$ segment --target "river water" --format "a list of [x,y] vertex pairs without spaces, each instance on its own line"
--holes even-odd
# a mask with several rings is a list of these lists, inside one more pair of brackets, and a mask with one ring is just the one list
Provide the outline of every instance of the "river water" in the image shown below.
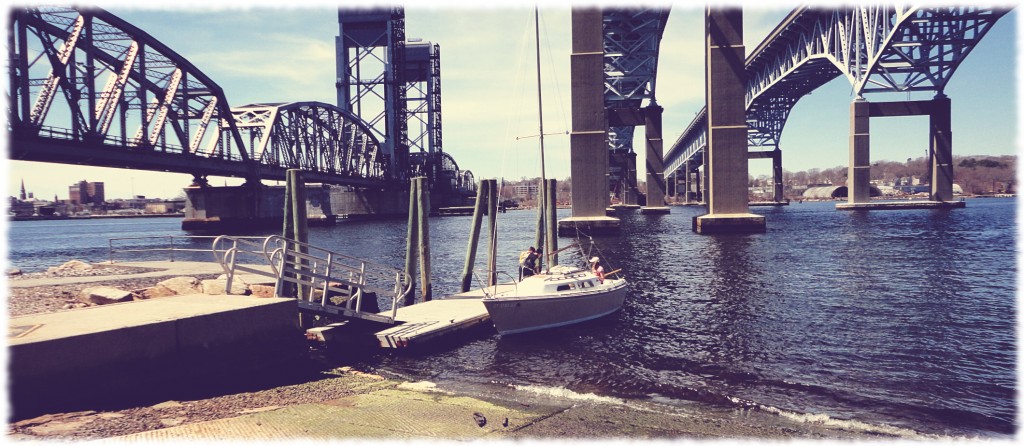
[[[1016,430],[1016,204],[1014,199],[972,199],[964,210],[836,211],[833,203],[803,203],[777,208],[751,208],[767,217],[767,234],[704,236],[691,232],[691,218],[705,211],[696,207],[673,207],[670,215],[621,214],[623,235],[596,239],[601,254],[631,282],[624,310],[589,323],[504,338],[485,330],[438,350],[408,354],[383,353],[359,359],[365,366],[418,379],[486,386],[500,385],[535,386],[682,406],[703,406],[720,409],[753,408],[817,422],[855,426],[865,423],[938,435],[1006,438]],[[178,219],[143,219],[11,222],[8,229],[10,265],[31,272],[75,258],[91,261],[107,261],[109,237],[183,235]],[[398,267],[403,264],[406,222],[394,221],[345,221],[333,228],[310,228],[311,243]],[[471,217],[432,217],[430,230],[435,294],[457,292]],[[532,244],[536,214],[529,210],[499,214],[499,269],[514,272],[518,252]],[[136,253],[117,253],[117,261],[144,258]],[[151,241],[123,241],[119,244],[158,244]]]

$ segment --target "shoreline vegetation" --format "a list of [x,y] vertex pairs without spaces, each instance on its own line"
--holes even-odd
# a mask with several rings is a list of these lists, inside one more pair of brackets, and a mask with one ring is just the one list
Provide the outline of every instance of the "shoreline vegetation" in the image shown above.
[[[311,438],[354,439],[361,438],[454,440],[478,438],[547,439],[936,439],[904,428],[833,419],[823,414],[797,414],[751,404],[739,409],[706,407],[694,402],[668,405],[645,400],[626,400],[539,386],[486,386],[460,382],[430,383],[389,375],[387,371],[357,370],[343,364],[344,358],[327,361],[312,351],[307,358],[243,377],[212,378],[199,389],[185,386],[178,399],[166,401],[140,401],[134,404],[44,415],[8,422],[8,438],[26,440],[80,440],[113,438],[140,439],[264,438],[273,440]],[[175,274],[154,276],[156,269],[97,264],[90,268],[52,268],[48,271],[9,277],[8,315],[13,316],[43,312],[72,311],[68,307],[82,288],[99,285],[130,289],[146,288]],[[318,429],[291,433],[296,413],[304,414]],[[375,410],[395,410],[394,417],[380,417]],[[96,282],[96,277],[110,275],[112,279]],[[250,433],[245,426],[263,426]],[[131,277],[145,272],[147,277]]]

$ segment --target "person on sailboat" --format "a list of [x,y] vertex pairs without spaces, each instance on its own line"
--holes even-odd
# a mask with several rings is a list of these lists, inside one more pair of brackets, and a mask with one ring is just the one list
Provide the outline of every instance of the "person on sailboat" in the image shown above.
[[528,250],[521,253],[520,256],[520,280],[535,274],[536,266],[536,262],[539,256],[535,248],[531,246]]
[[599,263],[600,259],[595,256],[590,259],[591,267],[592,272],[596,275],[602,284],[604,280],[604,271],[603,267]]

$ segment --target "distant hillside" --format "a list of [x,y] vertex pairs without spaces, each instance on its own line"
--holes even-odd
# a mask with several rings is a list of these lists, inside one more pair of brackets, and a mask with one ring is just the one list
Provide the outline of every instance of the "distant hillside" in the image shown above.
[[[1016,155],[982,156],[954,156],[954,182],[962,187],[965,194],[982,194],[1015,192],[1016,170]],[[930,182],[930,173],[927,158],[921,157],[916,159],[908,159],[904,162],[886,161],[877,161],[872,163],[871,172],[871,179],[887,183],[897,178],[918,177],[924,182]],[[846,165],[825,169],[812,169],[796,172],[784,172],[783,179],[785,184],[798,186],[812,184],[846,184],[847,172]]]

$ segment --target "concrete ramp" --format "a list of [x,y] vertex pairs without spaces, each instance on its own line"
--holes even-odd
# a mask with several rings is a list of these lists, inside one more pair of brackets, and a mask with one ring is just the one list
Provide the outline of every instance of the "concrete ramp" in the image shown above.
[[205,375],[259,366],[288,352],[301,353],[303,340],[298,326],[296,301],[288,298],[260,298],[245,296],[184,295],[156,299],[11,318],[9,322],[9,372],[12,406],[16,418],[51,410],[65,410],[80,407],[90,408],[175,379],[203,379]]

